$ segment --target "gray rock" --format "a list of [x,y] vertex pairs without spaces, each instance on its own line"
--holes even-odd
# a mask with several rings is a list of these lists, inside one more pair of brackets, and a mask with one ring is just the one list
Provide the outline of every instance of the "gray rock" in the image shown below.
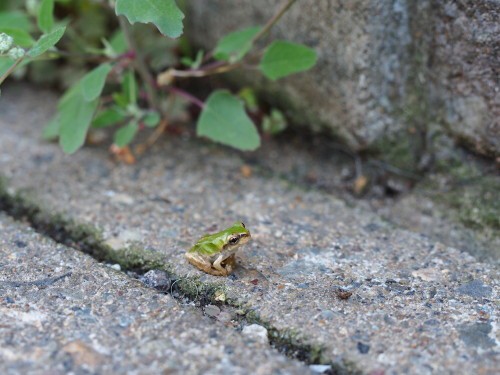
[[457,290],[459,293],[469,295],[476,298],[485,297],[490,297],[492,293],[492,289],[490,286],[484,285],[482,281],[478,280],[473,280],[469,282],[460,286]]
[[323,319],[330,320],[334,318],[335,317],[335,313],[333,311],[329,310],[325,310],[320,313],[322,314],[320,314]]
[[268,343],[268,332],[266,328],[260,325],[256,324],[252,324],[244,327],[241,334],[261,343]]
[[[498,22],[500,11],[497,2],[465,0],[459,4],[451,0],[441,2],[400,0],[382,1],[360,1],[347,5],[340,0],[325,1],[301,0],[293,6],[271,32],[271,37],[304,43],[317,51],[319,59],[316,67],[308,72],[296,75],[272,84],[266,82],[253,72],[233,77],[240,85],[244,82],[260,86],[272,103],[281,104],[296,122],[309,124],[313,129],[328,129],[355,150],[369,148],[379,151],[384,158],[401,167],[416,168],[419,159],[434,148],[443,155],[442,144],[431,145],[438,135],[447,134],[483,154],[500,156],[500,106],[498,100]],[[228,3],[222,0],[187,0],[190,37],[196,44],[208,49],[213,48],[220,37],[228,33],[245,27],[264,24],[274,13],[279,6],[277,2],[270,0]],[[446,142],[448,147],[453,148],[453,143]]]
[[326,373],[331,370],[331,365],[309,365],[309,367],[314,373],[318,374],[322,374]]
[[459,334],[462,341],[468,346],[476,348],[489,349],[495,347],[495,341],[488,335],[492,332],[492,327],[490,323],[476,323],[472,324],[465,324],[458,327]]
[[213,318],[217,317],[220,313],[221,311],[219,307],[214,305],[208,305],[204,307],[204,313],[208,316]]
[[148,286],[164,292],[169,292],[171,287],[171,283],[172,281],[168,275],[165,271],[157,270],[150,270],[138,279]]

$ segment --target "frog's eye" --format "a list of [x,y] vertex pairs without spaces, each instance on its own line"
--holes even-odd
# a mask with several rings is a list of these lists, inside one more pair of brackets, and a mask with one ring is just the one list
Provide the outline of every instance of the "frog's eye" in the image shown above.
[[239,237],[237,236],[233,236],[235,237],[231,237],[229,240],[229,243],[233,245],[238,243],[239,241]]

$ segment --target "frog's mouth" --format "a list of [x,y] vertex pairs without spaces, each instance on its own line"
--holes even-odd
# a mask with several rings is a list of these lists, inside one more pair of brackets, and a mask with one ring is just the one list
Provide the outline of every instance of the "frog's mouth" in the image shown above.
[[240,235],[240,239],[238,245],[242,245],[248,242],[251,238],[251,237],[250,233],[245,233]]

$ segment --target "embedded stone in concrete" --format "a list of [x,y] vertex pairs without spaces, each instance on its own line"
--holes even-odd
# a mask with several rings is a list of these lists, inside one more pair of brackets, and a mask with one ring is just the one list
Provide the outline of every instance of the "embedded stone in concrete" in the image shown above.
[[[310,344],[310,352],[322,355],[324,360],[376,373],[494,373],[498,367],[497,314],[499,278],[495,264],[479,263],[470,255],[432,241],[420,234],[393,227],[368,210],[347,206],[333,196],[316,191],[295,188],[281,180],[256,173],[244,178],[239,171],[243,163],[236,152],[186,138],[172,138],[156,146],[134,166],[116,165],[109,159],[105,148],[86,148],[71,156],[63,155],[57,145],[40,142],[38,126],[51,116],[49,112],[33,103],[27,93],[18,97],[16,105],[1,106],[0,170],[8,179],[10,192],[22,191],[48,213],[61,213],[79,223],[91,224],[101,231],[105,239],[118,237],[124,230],[140,233],[141,239],[132,245],[147,254],[156,254],[178,277],[197,276],[202,283],[220,283],[226,287],[225,300],[239,305],[242,311],[256,314],[292,341]],[[223,228],[241,219],[251,231],[253,239],[237,256],[238,266],[232,276],[223,278],[206,275],[185,262],[184,253],[201,234]],[[131,196],[135,203],[125,206],[109,199],[109,192]],[[45,96],[47,108],[56,105]]]
[[58,244],[36,233],[26,225],[17,223],[0,213],[0,374],[48,373],[53,374],[77,373],[120,374],[128,373],[211,374],[301,374],[309,372],[306,366],[285,357],[269,347],[249,339],[239,333],[229,322],[225,325],[203,316],[199,309],[177,303],[172,297],[144,287],[141,283],[98,263],[90,257],[77,251]]

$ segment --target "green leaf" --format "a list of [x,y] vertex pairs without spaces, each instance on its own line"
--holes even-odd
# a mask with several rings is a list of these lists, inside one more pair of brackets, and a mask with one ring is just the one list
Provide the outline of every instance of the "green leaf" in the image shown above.
[[59,135],[60,127],[60,118],[59,114],[56,114],[45,126],[42,132],[42,138],[46,140],[52,140],[56,139]]
[[124,109],[126,108],[128,104],[128,100],[122,93],[116,92],[112,94],[112,98],[113,97],[115,103],[120,107]]
[[21,29],[29,33],[33,28],[29,18],[25,13],[18,11],[12,11],[10,12],[0,12],[0,24],[3,27],[16,28]]
[[182,21],[184,16],[176,4],[175,0],[117,0],[115,8],[117,15],[124,15],[132,24],[136,22],[145,23],[153,23],[163,35],[173,38],[179,37],[182,33],[183,29]]
[[60,145],[65,153],[71,154],[78,150],[83,145],[94,114],[97,108],[99,101],[98,99],[91,101],[84,100],[83,95],[78,93],[69,96],[59,108],[59,119],[60,123],[59,140]]
[[260,63],[260,69],[267,78],[274,80],[287,76],[291,74],[307,70],[316,64],[317,57],[315,51],[303,45],[284,41],[275,41],[267,48],[263,57]]
[[34,40],[29,33],[25,30],[20,28],[6,27],[1,26],[0,29],[0,33],[5,33],[12,37],[14,41],[14,44],[24,48],[31,47],[35,41]]
[[39,7],[38,15],[37,20],[38,26],[45,34],[51,31],[54,25],[54,18],[53,14],[54,10],[54,0],[42,0]]
[[159,113],[155,111],[151,111],[146,114],[142,120],[145,126],[150,127],[156,127],[159,123],[161,119]]
[[93,121],[92,126],[94,128],[102,128],[114,125],[119,123],[126,119],[127,115],[117,108],[109,108],[97,114]]
[[115,32],[111,38],[110,43],[116,53],[121,54],[121,53],[125,53],[128,49],[129,48],[124,35],[123,31],[119,30]]
[[230,33],[223,37],[218,43],[214,51],[214,57],[219,60],[226,60],[232,62],[236,62],[245,56],[247,52],[251,49],[253,44],[252,40],[260,31],[262,27],[251,27],[246,29]]
[[82,78],[81,83],[82,92],[83,96],[86,101],[90,101],[94,100],[100,96],[104,87],[107,76],[113,67],[108,63],[104,63],[97,67],[87,74]]
[[66,27],[60,27],[51,32],[47,34],[42,35],[41,37],[35,44],[28,52],[28,56],[32,57],[36,57],[42,54],[48,50],[56,44],[62,37],[65,31]]
[[264,117],[262,124],[262,129],[265,133],[273,135],[277,134],[283,131],[287,126],[287,122],[282,112],[277,109],[273,108],[270,115]]
[[14,61],[6,57],[0,57],[0,76],[1,76],[7,72],[11,67],[14,63]]
[[129,144],[133,139],[138,130],[138,126],[137,122],[134,120],[128,124],[124,126],[114,133],[114,144],[115,144],[119,147],[123,147]]
[[260,146],[260,137],[254,124],[249,118],[246,113],[242,102],[225,90],[217,90],[211,94],[207,100],[197,123],[197,134],[200,136],[205,136],[217,142],[243,150],[254,150]]
[[127,104],[131,103],[134,104],[137,102],[137,83],[135,77],[134,72],[131,68],[124,76],[123,78],[122,85],[122,91],[123,95],[126,100]]
[[238,92],[238,96],[242,99],[245,104],[246,108],[251,112],[256,112],[259,108],[257,97],[255,90],[249,87],[244,87]]

